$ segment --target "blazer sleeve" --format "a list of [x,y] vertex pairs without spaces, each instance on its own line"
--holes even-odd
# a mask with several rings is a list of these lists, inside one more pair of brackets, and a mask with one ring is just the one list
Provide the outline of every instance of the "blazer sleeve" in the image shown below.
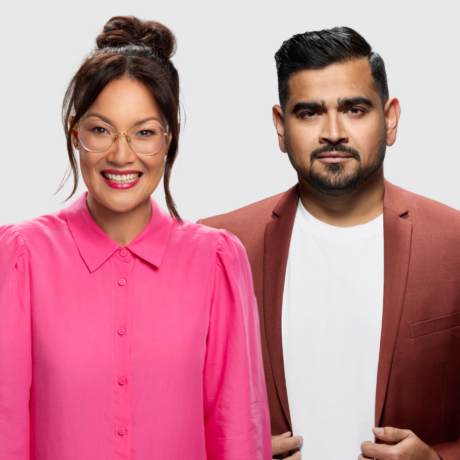
[[221,229],[217,252],[214,285],[210,316],[204,372],[204,406],[206,447],[209,460],[249,459],[254,460],[267,460],[272,458],[269,412],[262,357],[258,312],[249,264],[244,248],[237,238]]
[[11,227],[0,227],[0,382],[0,459],[5,460],[30,460],[30,425],[29,406],[32,376],[31,325],[28,255],[21,236]]
[[433,450],[437,453],[442,460],[456,460],[460,459],[460,442],[450,442],[452,443],[447,443],[435,445],[436,446],[431,446]]

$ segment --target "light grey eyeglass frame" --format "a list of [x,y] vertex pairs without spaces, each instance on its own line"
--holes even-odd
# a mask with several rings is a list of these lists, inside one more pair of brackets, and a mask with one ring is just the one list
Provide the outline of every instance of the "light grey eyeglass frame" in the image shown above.
[[[119,135],[124,135],[131,149],[136,155],[141,156],[152,156],[160,151],[164,144],[165,137],[163,137],[161,145],[159,149],[152,153],[148,154],[142,154],[135,151],[132,146],[130,137],[127,133],[129,130],[137,126],[139,123],[134,125],[126,130],[126,132],[117,132],[113,126],[108,123],[98,120],[99,122],[104,124],[112,128],[115,132],[112,140],[109,146],[105,150],[101,151],[97,151],[88,149],[83,143],[80,138],[80,132],[78,127],[74,127],[73,130],[78,133],[78,139],[84,149],[90,152],[95,153],[103,153],[107,151],[112,145]],[[166,132],[162,135],[168,137],[170,133],[161,125],[157,123],[150,123],[161,128]]]

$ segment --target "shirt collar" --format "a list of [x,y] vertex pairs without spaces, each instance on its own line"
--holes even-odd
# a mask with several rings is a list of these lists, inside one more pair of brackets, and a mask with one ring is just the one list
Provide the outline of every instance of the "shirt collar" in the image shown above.
[[[81,255],[90,272],[95,272],[120,246],[104,233],[91,216],[86,205],[86,192],[79,197],[73,204],[66,209],[66,217],[69,228]],[[160,208],[155,201],[151,198],[152,214],[150,221],[143,231],[126,247],[133,253],[156,267],[160,267],[167,245],[172,225],[172,217]]]

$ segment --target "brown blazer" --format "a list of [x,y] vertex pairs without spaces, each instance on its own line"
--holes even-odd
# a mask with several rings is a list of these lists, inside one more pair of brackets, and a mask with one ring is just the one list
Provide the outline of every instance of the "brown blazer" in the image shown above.
[[[443,460],[460,460],[460,212],[439,203],[409,192],[386,182],[384,198],[384,301],[375,408],[375,426],[391,426],[411,430],[426,443],[434,447]],[[288,191],[227,214],[201,220],[201,224],[230,231],[240,239],[246,249],[252,269],[256,296],[258,301],[264,366],[270,408],[272,435],[292,430],[284,370],[281,325],[281,314],[285,275],[291,236],[299,195],[297,184]]]

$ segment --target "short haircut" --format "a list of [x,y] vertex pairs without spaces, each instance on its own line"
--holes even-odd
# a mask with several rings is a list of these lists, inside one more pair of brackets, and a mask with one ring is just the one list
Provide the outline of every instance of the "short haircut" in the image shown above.
[[367,58],[369,62],[377,91],[384,106],[389,97],[388,85],[384,62],[380,55],[374,52],[368,42],[356,31],[347,27],[335,27],[335,28],[298,34],[285,41],[275,55],[278,78],[278,87],[280,104],[284,111],[288,99],[289,79],[293,73],[307,69],[321,69],[336,63],[342,63],[363,58]]

